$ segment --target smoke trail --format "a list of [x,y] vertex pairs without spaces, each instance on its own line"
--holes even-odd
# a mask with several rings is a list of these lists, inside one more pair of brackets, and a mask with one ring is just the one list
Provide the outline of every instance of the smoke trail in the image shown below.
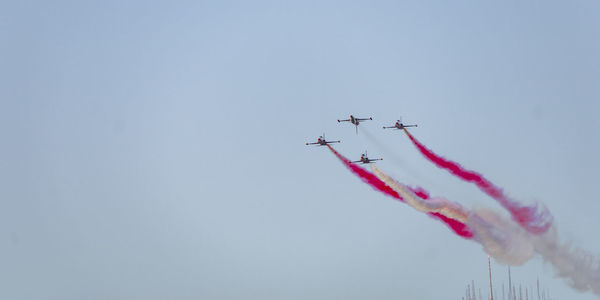
[[586,291],[590,290],[595,294],[600,296],[600,261],[588,252],[578,248],[572,249],[569,245],[560,243],[554,226],[550,227],[546,233],[534,236],[515,223],[496,212],[488,209],[481,209],[470,211],[457,204],[443,198],[433,198],[426,201],[420,199],[413,190],[397,182],[392,178],[374,166],[371,166],[374,174],[402,196],[409,205],[422,212],[438,212],[466,224],[473,232],[474,236],[473,240],[481,244],[485,252],[493,257],[498,261],[510,265],[522,265],[537,253],[546,261],[553,265],[556,275],[564,278],[570,286],[579,291]]
[[[328,144],[328,147],[344,165],[348,168],[355,174],[360,177],[363,181],[371,186],[375,189],[404,203],[404,199],[395,191],[374,175],[366,170],[356,165],[349,162],[349,160],[340,154]],[[463,223],[457,220],[448,217],[442,214],[434,212],[433,212],[427,214],[442,221],[458,235],[466,239],[472,238],[473,234],[469,228]],[[418,188],[419,197],[425,200],[429,197],[426,191]]]
[[426,201],[421,200],[412,189],[398,182],[374,166],[370,166],[374,174],[402,196],[409,205],[422,212],[436,212],[465,224],[472,232],[474,236],[474,240],[482,245],[485,251],[499,261],[513,265],[520,265],[530,259],[533,254],[533,246],[528,240],[526,232],[514,223],[491,211],[470,211],[458,204],[450,201],[444,198],[431,198]]
[[[419,211],[428,213],[431,212],[439,213],[452,219],[459,221],[463,223],[467,221],[467,211],[459,204],[453,203],[443,198],[427,198],[428,200],[424,201],[425,198],[421,198],[414,190],[396,181],[373,165],[371,167],[374,174],[386,184],[399,194],[409,205]],[[420,193],[424,193],[421,188],[417,188],[416,191]]]
[[511,213],[513,219],[529,232],[535,234],[541,234],[547,231],[553,221],[553,217],[545,206],[541,205],[538,212],[538,204],[531,206],[523,206],[506,196],[501,188],[496,186],[480,174],[470,170],[465,169],[459,164],[444,158],[436,154],[422,144],[405,129],[403,130],[417,148],[423,155],[437,166],[446,170],[464,180],[475,184],[485,193],[496,200]]
[[500,262],[510,265],[518,266],[523,264],[533,257],[534,253],[534,246],[531,240],[531,235],[514,222],[495,211],[487,209],[478,209],[470,212],[466,222],[475,232],[476,240],[480,242],[483,247],[484,251]]
[[358,176],[366,183],[373,187],[375,189],[387,195],[402,201],[404,200],[399,196],[397,192],[393,190],[383,182],[371,173],[360,167],[356,165],[349,162],[349,160],[340,154],[334,149],[330,145],[326,145],[337,157],[340,161],[354,173]]
[[573,248],[566,244],[559,242],[555,226],[551,228],[545,235],[535,237],[534,240],[535,251],[541,255],[543,259],[553,265],[556,275],[565,279],[570,286],[575,289],[582,292],[590,290],[595,294],[600,296],[600,261],[587,251],[577,248]]

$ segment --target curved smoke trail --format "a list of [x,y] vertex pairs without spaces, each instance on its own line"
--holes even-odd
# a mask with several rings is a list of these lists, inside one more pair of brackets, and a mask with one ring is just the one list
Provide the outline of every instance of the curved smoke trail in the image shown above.
[[534,237],[534,243],[535,251],[541,255],[543,259],[553,265],[556,275],[565,279],[570,286],[577,290],[582,292],[590,290],[595,294],[600,296],[600,260],[590,253],[582,249],[571,247],[567,244],[559,242],[557,234],[556,228],[552,227],[547,233],[541,236]]
[[373,165],[371,167],[373,174],[399,194],[405,201],[409,205],[419,211],[424,212],[432,212],[439,213],[455,220],[465,223],[468,217],[468,213],[460,204],[451,202],[443,198],[427,198],[428,200],[424,201],[422,197],[419,197],[415,190],[422,193],[422,188],[413,189],[398,182],[383,172]]
[[396,191],[393,190],[383,182],[371,173],[360,167],[354,164],[350,163],[348,159],[339,153],[331,146],[327,144],[327,146],[341,162],[355,174],[365,182],[375,189],[387,195],[397,199],[403,201]]
[[600,261],[588,252],[578,248],[573,249],[566,244],[560,243],[554,226],[542,234],[534,235],[524,229],[495,211],[484,209],[470,211],[460,205],[443,198],[432,198],[426,201],[420,199],[412,189],[398,182],[374,166],[371,166],[373,173],[386,184],[403,197],[410,206],[422,212],[437,212],[467,225],[473,232],[474,236],[473,240],[481,244],[485,252],[500,262],[511,265],[521,265],[530,259],[536,253],[552,265],[557,276],[564,278],[571,287],[579,291],[586,291],[591,290],[595,295],[600,295]]
[[[374,175],[366,170],[356,165],[349,162],[349,160],[340,154],[328,144],[327,146],[341,162],[362,180],[375,189],[404,203],[404,199],[395,191]],[[463,223],[457,220],[448,217],[442,214],[434,212],[430,212],[429,215],[442,221],[458,235],[464,238],[469,239],[473,237],[473,234],[469,228]],[[420,189],[416,191],[422,199],[427,199],[429,196],[424,190]]]
[[459,204],[448,200],[444,198],[431,198],[426,201],[421,200],[413,191],[413,189],[398,182],[374,166],[371,166],[373,173],[380,179],[401,195],[409,205],[419,211],[428,213],[432,212],[436,212],[463,223],[471,229],[474,235],[473,240],[481,244],[486,252],[501,262],[512,265],[521,265],[531,258],[533,254],[533,247],[527,241],[526,232],[514,223],[506,220],[501,216],[492,212],[484,211],[471,211],[463,207]]
[[535,234],[541,234],[547,231],[550,227],[554,219],[546,207],[542,205],[539,208],[537,204],[533,206],[523,206],[506,196],[502,189],[496,186],[482,175],[473,171],[463,168],[460,164],[446,159],[436,154],[422,144],[405,129],[404,131],[411,141],[424,156],[438,167],[448,170],[449,172],[466,181],[472,182],[476,185],[485,193],[500,203],[505,208],[509,211],[513,219],[529,232]]

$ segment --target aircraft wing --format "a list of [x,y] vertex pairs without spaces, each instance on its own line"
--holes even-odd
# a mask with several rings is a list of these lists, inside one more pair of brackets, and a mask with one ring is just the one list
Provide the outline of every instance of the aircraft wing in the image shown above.
[[338,122],[349,122],[350,120],[351,119],[348,119],[344,120],[338,120]]

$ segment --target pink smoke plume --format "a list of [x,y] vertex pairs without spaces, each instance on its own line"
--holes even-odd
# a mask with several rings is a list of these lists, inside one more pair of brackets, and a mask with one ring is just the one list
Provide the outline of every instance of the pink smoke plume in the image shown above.
[[541,234],[546,232],[550,227],[553,221],[553,217],[545,206],[541,206],[541,211],[538,212],[538,205],[528,206],[523,206],[506,196],[502,189],[496,186],[480,174],[464,168],[459,164],[444,158],[436,154],[422,144],[405,129],[404,131],[416,147],[427,159],[434,163],[437,167],[445,169],[456,176],[468,182],[472,182],[481,190],[488,195],[499,202],[503,207],[509,211],[513,219],[525,229],[533,234]]
[[[365,182],[375,189],[402,202],[405,202],[403,198],[394,190],[387,185],[375,175],[368,171],[356,165],[349,162],[349,160],[340,154],[328,144],[328,147],[344,165]],[[430,212],[429,215],[442,221],[458,235],[466,239],[470,239],[473,238],[473,233],[469,227],[460,221],[447,217],[439,213],[434,213]],[[411,189],[416,195],[425,200],[429,199],[429,194],[421,188]]]

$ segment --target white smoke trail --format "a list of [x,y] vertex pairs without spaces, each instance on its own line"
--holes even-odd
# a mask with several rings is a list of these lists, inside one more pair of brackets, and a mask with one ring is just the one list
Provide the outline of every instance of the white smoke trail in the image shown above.
[[600,261],[590,253],[578,248],[572,248],[567,244],[560,243],[554,225],[543,235],[532,235],[512,220],[490,209],[469,210],[456,203],[443,198],[422,199],[413,193],[409,188],[398,182],[374,166],[371,166],[374,174],[402,196],[410,206],[421,212],[436,212],[464,223],[473,231],[475,241],[481,244],[485,252],[500,262],[509,265],[522,265],[533,257],[535,253],[539,254],[544,260],[552,265],[557,276],[564,278],[571,287],[579,291],[586,291],[590,290],[600,297]]
[[523,264],[533,257],[534,253],[534,247],[529,234],[514,222],[506,217],[494,211],[486,209],[477,209],[468,214],[469,217],[466,223],[473,231],[475,235],[475,240],[482,245],[485,252],[500,262],[509,265],[518,266]]
[[429,212],[440,213],[448,217],[456,220],[465,223],[467,219],[467,214],[461,205],[449,201],[444,198],[433,198],[425,200],[419,197],[406,186],[396,181],[373,165],[370,167],[375,175],[393,189],[412,207],[421,212]]
[[527,233],[523,230],[515,223],[496,213],[488,210],[470,211],[459,204],[450,201],[444,198],[433,198],[425,200],[414,194],[409,188],[390,177],[375,166],[370,166],[374,174],[402,196],[409,205],[419,211],[424,212],[436,212],[464,223],[474,232],[474,240],[481,244],[485,252],[489,254],[500,262],[511,265],[521,265],[531,258],[533,254],[533,246],[527,237]]
[[595,256],[584,250],[579,248],[572,248],[569,244],[559,242],[557,233],[554,226],[548,232],[541,236],[533,236],[535,248],[536,252],[540,254],[544,260],[552,264],[557,276],[564,278],[571,287],[579,291],[586,291],[590,290],[595,294],[600,296],[600,262]]

